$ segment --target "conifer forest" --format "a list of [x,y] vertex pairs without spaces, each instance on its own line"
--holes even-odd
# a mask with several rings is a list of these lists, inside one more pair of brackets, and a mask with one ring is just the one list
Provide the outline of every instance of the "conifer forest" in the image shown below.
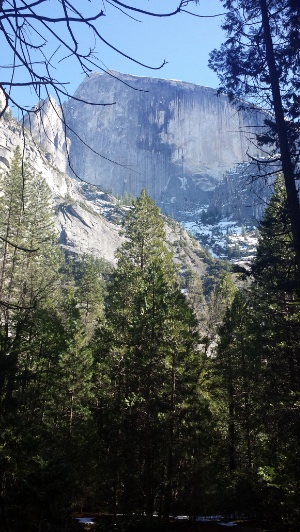
[[[206,290],[200,280],[181,279],[166,241],[163,217],[144,189],[124,218],[123,229],[126,239],[119,249],[115,268],[90,256],[64,257],[57,244],[47,185],[29,165],[22,171],[22,154],[17,150],[9,171],[2,181],[1,211],[1,380],[0,457],[2,530],[49,530],[46,525],[77,510],[90,510],[114,515],[157,516],[166,522],[170,515],[186,514],[192,519],[199,515],[241,516],[278,525],[296,525],[299,519],[299,443],[299,393],[300,375],[299,352],[299,278],[282,177],[278,175],[274,193],[260,226],[257,254],[250,270],[239,274],[230,273],[228,265],[212,260],[208,267],[213,279]],[[186,296],[182,285],[190,287]]]
[[[21,148],[10,149],[11,160],[1,156],[0,193],[0,532],[37,532],[94,530],[99,532],[216,531],[220,525],[200,522],[210,517],[249,532],[295,532],[300,530],[300,213],[299,201],[300,41],[300,0],[222,0],[224,43],[210,54],[209,65],[221,79],[219,91],[240,109],[265,111],[264,126],[251,139],[260,155],[250,157],[252,163],[272,162],[261,179],[272,180],[272,194],[256,229],[257,247],[250,262],[220,260],[201,248],[204,270],[182,269],[167,234],[168,220],[144,187],[137,197],[123,195],[122,241],[112,263],[89,254],[71,253],[58,244],[52,189]],[[189,10],[202,2],[195,0],[179,0],[173,11],[156,13],[125,0],[103,0],[96,14],[81,15],[79,2],[59,0],[60,16],[39,9],[45,0],[28,1],[0,1],[0,41],[5,38],[5,50],[11,49],[14,60],[0,65],[5,80],[0,80],[1,120],[12,121],[8,105],[14,105],[22,115],[29,110],[13,96],[15,89],[31,88],[39,98],[43,87],[54,91],[60,104],[53,108],[64,132],[64,146],[68,153],[68,125],[61,99],[70,97],[63,83],[51,74],[56,53],[46,56],[46,45],[49,34],[67,57],[73,57],[87,76],[96,68],[103,71],[96,46],[84,54],[73,26],[88,27],[97,39],[128,59],[147,67],[105,41],[96,23],[106,15],[101,7],[109,4],[130,17],[193,15]],[[30,142],[23,123],[10,127],[17,136],[23,127],[23,143]],[[92,524],[76,521],[76,516],[96,516]],[[188,243],[184,238],[175,242],[180,253]],[[87,95],[74,101],[96,106]],[[17,76],[21,69],[26,71],[26,81]],[[44,148],[44,159],[56,166]],[[159,139],[150,149],[163,149]],[[40,25],[47,28],[47,38],[42,36]],[[37,115],[41,104],[28,112]],[[65,42],[60,29],[67,29]]]

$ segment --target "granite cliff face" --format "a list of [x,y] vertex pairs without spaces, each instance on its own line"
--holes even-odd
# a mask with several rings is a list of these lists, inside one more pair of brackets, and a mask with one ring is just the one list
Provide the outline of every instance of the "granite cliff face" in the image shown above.
[[[70,159],[74,170],[80,177],[120,196],[126,192],[136,196],[144,186],[165,212],[177,212],[185,204],[205,203],[225,172],[248,159],[247,153],[257,157],[258,151],[251,141],[266,116],[261,112],[247,110],[239,111],[233,107],[225,95],[217,95],[213,89],[179,81],[137,77],[113,72],[113,77],[107,73],[95,73],[86,78],[76,91],[75,97],[81,100],[114,104],[105,106],[94,106],[70,99],[63,107],[69,127],[68,134],[70,138]],[[100,157],[95,152],[102,154],[104,158]],[[83,140],[86,146],[79,139],[76,134]],[[114,165],[110,160],[119,163]]]
[[273,192],[274,177],[279,169],[279,165],[275,160],[273,163],[269,160],[260,159],[259,164],[255,162],[241,163],[233,170],[226,172],[222,180],[217,186],[214,191],[213,197],[208,208],[207,213],[215,211],[222,218],[228,218],[240,223],[256,226],[263,216],[265,208],[268,203]]
[[[265,181],[261,180],[251,185],[251,171],[258,172],[250,157],[263,157],[253,141],[256,134],[263,125],[266,116],[262,111],[252,110],[244,103],[242,111],[235,108],[225,95],[217,95],[215,90],[179,81],[137,77],[111,72],[90,74],[79,87],[73,97],[60,108],[53,98],[38,103],[25,121],[27,128],[26,154],[37,169],[41,170],[53,192],[61,245],[70,251],[92,253],[113,261],[114,253],[121,241],[115,221],[122,216],[117,201],[111,193],[121,196],[125,194],[137,196],[144,187],[165,213],[173,216],[217,256],[230,257],[226,250],[230,234],[241,233],[241,225],[246,225],[248,231],[254,231],[257,220],[261,217],[270,192],[265,193]],[[9,132],[0,127],[0,160],[7,168],[14,146],[22,143],[22,128],[13,119],[9,125]],[[225,232],[227,240],[221,246],[219,236]],[[81,184],[75,176],[86,181]]]
[[68,154],[70,146],[70,141],[66,134],[63,124],[63,113],[61,108],[54,98],[50,97],[46,100],[42,100],[36,104],[31,113],[26,115],[24,119],[24,125],[30,132],[39,145],[43,146],[48,161],[65,174],[68,167]]
[[[29,162],[45,179],[52,193],[54,210],[59,243],[64,250],[72,254],[91,254],[105,259],[111,263],[116,264],[115,253],[125,238],[120,234],[121,222],[128,208],[124,206],[113,196],[102,191],[98,187],[79,182],[62,172],[64,161],[62,157],[62,150],[65,139],[58,117],[59,110],[54,101],[41,102],[36,108],[38,113],[32,115],[30,121],[31,130],[35,137],[13,118],[9,110],[0,118],[0,180],[8,170],[16,147],[19,146],[24,156],[25,161]],[[165,219],[165,227],[168,241],[174,252],[174,260],[179,264],[181,273],[191,269],[203,275],[206,268],[204,259],[206,255],[200,245],[192,239],[180,225],[172,220]],[[57,134],[57,143],[51,142],[51,132]],[[0,91],[0,110],[4,107],[4,101]],[[41,105],[43,114],[41,120],[40,111]],[[37,141],[43,142],[43,148]],[[183,240],[186,244],[182,250]]]

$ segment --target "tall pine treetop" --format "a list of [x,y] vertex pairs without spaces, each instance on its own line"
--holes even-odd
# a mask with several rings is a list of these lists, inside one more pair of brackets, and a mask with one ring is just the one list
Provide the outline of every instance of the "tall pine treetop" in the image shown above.
[[126,240],[118,254],[118,257],[125,256],[142,269],[150,262],[161,259],[170,261],[171,255],[164,242],[165,236],[164,223],[159,210],[152,199],[147,193],[144,188],[140,195],[133,204],[133,208],[126,217],[123,224],[126,238]]

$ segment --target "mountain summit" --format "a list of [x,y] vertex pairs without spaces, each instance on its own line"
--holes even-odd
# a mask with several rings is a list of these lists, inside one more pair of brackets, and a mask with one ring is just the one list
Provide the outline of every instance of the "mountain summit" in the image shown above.
[[[181,209],[184,202],[205,202],[225,172],[248,160],[248,156],[258,156],[258,150],[253,144],[254,133],[263,125],[265,115],[246,106],[240,111],[231,103],[226,95],[218,94],[214,89],[180,81],[135,76],[111,72],[90,74],[74,93],[77,100],[69,100],[64,106],[65,117],[69,126],[68,135],[70,139],[70,158],[72,166],[77,175],[117,195],[132,194],[137,196],[144,187],[159,205],[173,203],[172,210]],[[78,100],[111,105],[106,106],[89,105]],[[84,145],[78,137],[84,140]]]

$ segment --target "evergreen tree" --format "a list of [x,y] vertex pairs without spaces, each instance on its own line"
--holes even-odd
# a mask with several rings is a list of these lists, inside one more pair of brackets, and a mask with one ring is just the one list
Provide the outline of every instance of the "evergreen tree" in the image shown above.
[[[33,494],[34,486],[26,481],[37,467],[41,457],[41,443],[47,431],[42,427],[45,416],[46,401],[51,396],[50,387],[53,382],[54,363],[61,341],[59,322],[53,303],[59,292],[59,277],[58,270],[61,259],[54,228],[54,218],[51,212],[50,195],[44,180],[30,167],[22,164],[21,152],[17,149],[7,176],[2,177],[2,194],[0,198],[0,237],[1,241],[0,260],[1,291],[0,302],[0,406],[1,410],[0,465],[1,494],[21,500],[24,495],[23,488],[27,486],[27,495]],[[52,323],[53,330],[49,330]]]
[[85,327],[85,332],[91,336],[92,336],[97,322],[103,315],[104,308],[103,293],[104,289],[103,266],[100,261],[91,256],[83,256],[77,266],[77,274],[79,274],[79,279],[77,283],[76,299],[79,303],[83,323]]
[[254,415],[251,411],[252,396],[257,392],[255,382],[260,369],[259,360],[256,356],[256,346],[254,340],[254,334],[256,329],[253,325],[253,316],[248,308],[247,301],[239,290],[237,291],[231,306],[226,313],[223,324],[220,329],[220,339],[218,343],[216,363],[216,369],[221,374],[223,382],[226,388],[228,409],[228,446],[229,470],[232,472],[245,464],[248,468],[252,468],[253,462],[253,456],[252,443],[250,435],[250,417]]
[[60,261],[60,255],[56,242],[56,237],[54,229],[54,219],[51,215],[50,198],[49,190],[41,177],[28,167],[23,167],[20,151],[17,150],[12,161],[11,169],[2,181],[2,194],[0,198],[0,238],[2,247],[0,257],[0,285],[1,361],[4,367],[1,373],[0,390],[6,384],[6,393],[11,393],[18,362],[20,344],[24,325],[33,309],[43,302],[57,288],[57,273]]
[[215,374],[223,379],[219,382],[220,398],[227,407],[227,424],[228,428],[229,472],[227,487],[235,508],[259,514],[271,521],[275,519],[297,522],[298,512],[300,470],[299,465],[299,348],[300,333],[299,322],[299,281],[295,249],[287,207],[285,189],[281,175],[276,179],[274,194],[259,227],[260,233],[256,258],[252,267],[253,282],[244,299],[241,293],[237,292],[231,307],[227,311],[220,333],[216,358],[212,361]]
[[47,295],[53,288],[60,259],[56,243],[57,239],[54,227],[54,219],[51,207],[50,192],[43,178],[37,174],[28,165],[23,165],[20,150],[17,149],[8,174],[2,178],[2,194],[0,200],[0,224],[1,231],[0,238],[1,242],[0,283],[1,318],[2,324],[6,330],[13,310],[24,311],[34,307],[38,301],[46,299]]
[[210,351],[214,347],[219,333],[219,329],[225,316],[227,310],[230,308],[235,296],[237,289],[234,283],[232,275],[228,271],[223,271],[210,297],[208,308],[208,317],[206,327],[206,331],[204,339],[206,346],[206,350]]
[[218,74],[222,85],[221,90],[228,94],[242,108],[244,99],[256,102],[259,107],[271,111],[265,120],[265,128],[256,135],[258,144],[269,144],[276,154],[279,150],[287,197],[287,204],[298,267],[300,267],[300,210],[295,180],[299,175],[298,161],[299,153],[299,127],[300,111],[298,94],[299,90],[299,46],[300,8],[298,0],[223,0],[223,4],[227,11],[222,27],[226,33],[227,39],[220,49],[212,51],[210,65]]
[[[264,322],[269,329],[267,345],[271,346],[274,339],[273,353],[275,362],[277,350],[276,345],[280,347],[281,378],[285,374],[289,382],[288,387],[297,392],[300,386],[300,363],[298,345],[300,331],[299,324],[299,306],[300,286],[296,258],[295,246],[292,235],[286,200],[286,195],[282,177],[279,176],[274,185],[274,192],[259,228],[260,234],[258,242],[257,255],[252,268],[252,272],[255,280],[254,291],[254,299],[258,312],[264,312],[266,316]],[[279,368],[274,373],[278,374]],[[283,370],[286,364],[286,371]]]
[[243,293],[235,287],[229,275],[225,274],[223,281],[217,288],[216,292],[219,311],[219,325],[216,330],[215,340],[216,346],[212,353],[210,362],[211,380],[209,384],[215,417],[215,423],[219,430],[220,439],[218,444],[219,460],[223,467],[216,472],[217,494],[219,490],[219,511],[230,513],[235,510],[244,513],[251,514],[257,501],[255,494],[256,486],[253,482],[253,473],[255,460],[257,456],[256,440],[258,428],[257,423],[257,403],[256,399],[259,394],[260,372],[260,359],[257,355],[257,348],[256,341],[257,328],[254,316],[249,305],[247,293]]
[[281,507],[281,517],[298,520],[300,467],[299,458],[300,441],[299,424],[300,356],[299,350],[300,332],[299,322],[300,314],[299,300],[300,289],[295,246],[292,234],[285,189],[281,175],[276,180],[274,194],[266,211],[262,222],[259,227],[260,231],[257,254],[253,267],[254,283],[252,294],[252,304],[260,324],[260,340],[258,346],[262,362],[263,374],[263,384],[261,400],[261,416],[264,421],[267,437],[265,449],[264,463],[261,470],[263,479],[268,486],[267,493],[272,492],[273,505],[271,507],[274,514],[278,516],[278,501],[285,500]]
[[106,391],[100,399],[109,402],[106,409],[110,414],[110,432],[114,434],[110,459],[114,462],[113,497],[123,511],[144,511],[152,515],[155,500],[157,510],[165,516],[169,515],[175,471],[179,466],[182,449],[183,426],[195,391],[199,369],[199,356],[196,352],[197,335],[194,315],[185,298],[179,290],[171,254],[166,247],[163,221],[151,198],[143,191],[124,221],[126,240],[118,252],[118,265],[112,277],[106,301],[106,322],[98,334],[99,344],[97,357],[100,365],[109,373]]

